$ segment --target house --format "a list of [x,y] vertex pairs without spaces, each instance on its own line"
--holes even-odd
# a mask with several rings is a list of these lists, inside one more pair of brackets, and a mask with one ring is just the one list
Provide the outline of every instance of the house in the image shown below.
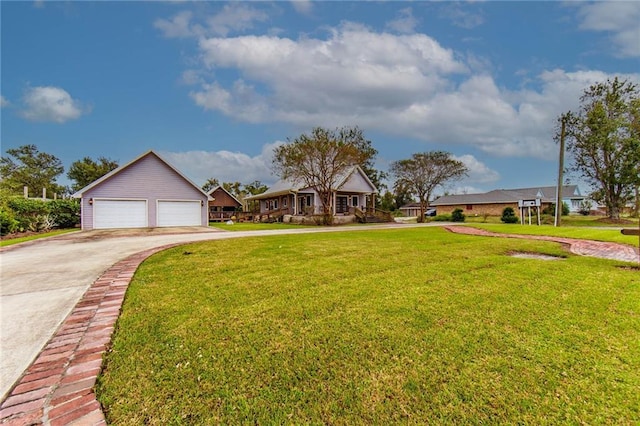
[[209,221],[225,221],[231,219],[242,207],[242,202],[221,186],[217,186],[217,187],[208,192],[210,199],[208,203],[209,209]]
[[[280,180],[263,193],[245,198],[245,202],[258,201],[260,205],[259,211],[261,216],[274,220],[279,220],[286,215],[295,216],[309,216],[323,214],[320,196],[317,191],[312,188],[302,186],[286,180]],[[375,204],[375,195],[379,192],[364,172],[359,166],[353,166],[342,176],[337,179],[337,183],[332,191],[333,203],[333,215],[352,215],[356,213],[356,209],[362,212],[372,208]]]
[[207,209],[208,195],[176,169],[154,152],[150,150],[124,165],[110,172],[72,195],[81,199],[81,224],[83,230],[119,228],[137,228],[183,226],[208,226],[208,218]]
[[[430,203],[430,207],[436,207],[439,213],[449,213],[458,208],[463,210],[465,214],[480,215],[484,214],[495,215],[501,215],[505,207],[512,207],[516,213],[519,209],[518,201],[541,199],[541,210],[543,210],[556,202],[556,186],[538,187],[512,189],[498,189],[486,193],[472,194],[448,195],[443,196]],[[562,189],[562,201],[568,205],[571,212],[579,212],[581,203],[587,198],[581,194],[577,185],[565,185]]]
[[[420,215],[420,202],[413,202],[400,207],[399,209],[403,214],[403,216],[408,217],[416,217]],[[430,203],[430,206],[425,213],[425,215],[430,216],[435,216],[436,212],[436,208],[435,210]]]

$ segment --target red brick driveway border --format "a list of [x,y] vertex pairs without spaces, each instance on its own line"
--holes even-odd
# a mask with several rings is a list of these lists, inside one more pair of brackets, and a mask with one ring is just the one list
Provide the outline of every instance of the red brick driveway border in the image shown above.
[[609,242],[576,239],[561,237],[515,234],[497,233],[481,229],[468,226],[445,226],[444,228],[450,232],[469,235],[509,238],[526,239],[555,242],[560,243],[569,247],[570,252],[578,255],[595,257],[599,258],[630,262],[640,262],[640,253],[638,249],[628,245]]
[[[14,426],[44,425],[49,426],[74,425],[107,425],[101,406],[95,397],[94,386],[102,367],[103,357],[110,344],[111,338],[129,283],[140,264],[150,256],[163,250],[184,244],[177,243],[157,247],[134,254],[110,267],[93,283],[20,379],[0,406],[0,424]],[[448,231],[462,234],[511,238],[531,239],[556,242],[567,245],[573,253],[577,254],[631,262],[637,262],[640,255],[637,249],[627,245],[558,237],[496,233],[466,226],[445,226]]]
[[139,265],[150,256],[160,251],[183,244],[177,243],[157,247],[134,254],[118,262],[105,271],[89,288],[34,361],[27,369],[0,406],[0,424],[15,426],[45,425],[49,426],[72,425],[106,425],[103,412],[94,392],[95,383],[102,367],[103,357],[110,344],[112,334],[129,284]]

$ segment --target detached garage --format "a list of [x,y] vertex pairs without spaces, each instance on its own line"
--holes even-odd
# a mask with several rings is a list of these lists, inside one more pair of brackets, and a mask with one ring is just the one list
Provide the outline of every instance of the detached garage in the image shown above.
[[81,198],[82,230],[101,229],[160,227],[193,226],[208,226],[208,195],[176,169],[151,150],[129,163],[114,170],[76,193],[74,197]]

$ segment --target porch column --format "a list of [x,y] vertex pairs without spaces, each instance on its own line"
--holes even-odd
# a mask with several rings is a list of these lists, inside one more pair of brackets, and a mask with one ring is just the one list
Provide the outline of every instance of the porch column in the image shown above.
[[335,216],[336,214],[336,192],[334,191],[331,196],[332,196],[332,215]]

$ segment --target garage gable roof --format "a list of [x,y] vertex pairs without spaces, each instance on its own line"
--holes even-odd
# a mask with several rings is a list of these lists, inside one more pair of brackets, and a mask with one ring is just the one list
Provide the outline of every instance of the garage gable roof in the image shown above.
[[106,181],[137,163],[148,156],[155,156],[156,158],[167,166],[188,183],[209,199],[211,199],[209,195],[177,169],[159,155],[154,150],[149,150],[124,165],[117,168],[106,174],[73,194],[72,197],[77,198],[81,198],[84,193]]

